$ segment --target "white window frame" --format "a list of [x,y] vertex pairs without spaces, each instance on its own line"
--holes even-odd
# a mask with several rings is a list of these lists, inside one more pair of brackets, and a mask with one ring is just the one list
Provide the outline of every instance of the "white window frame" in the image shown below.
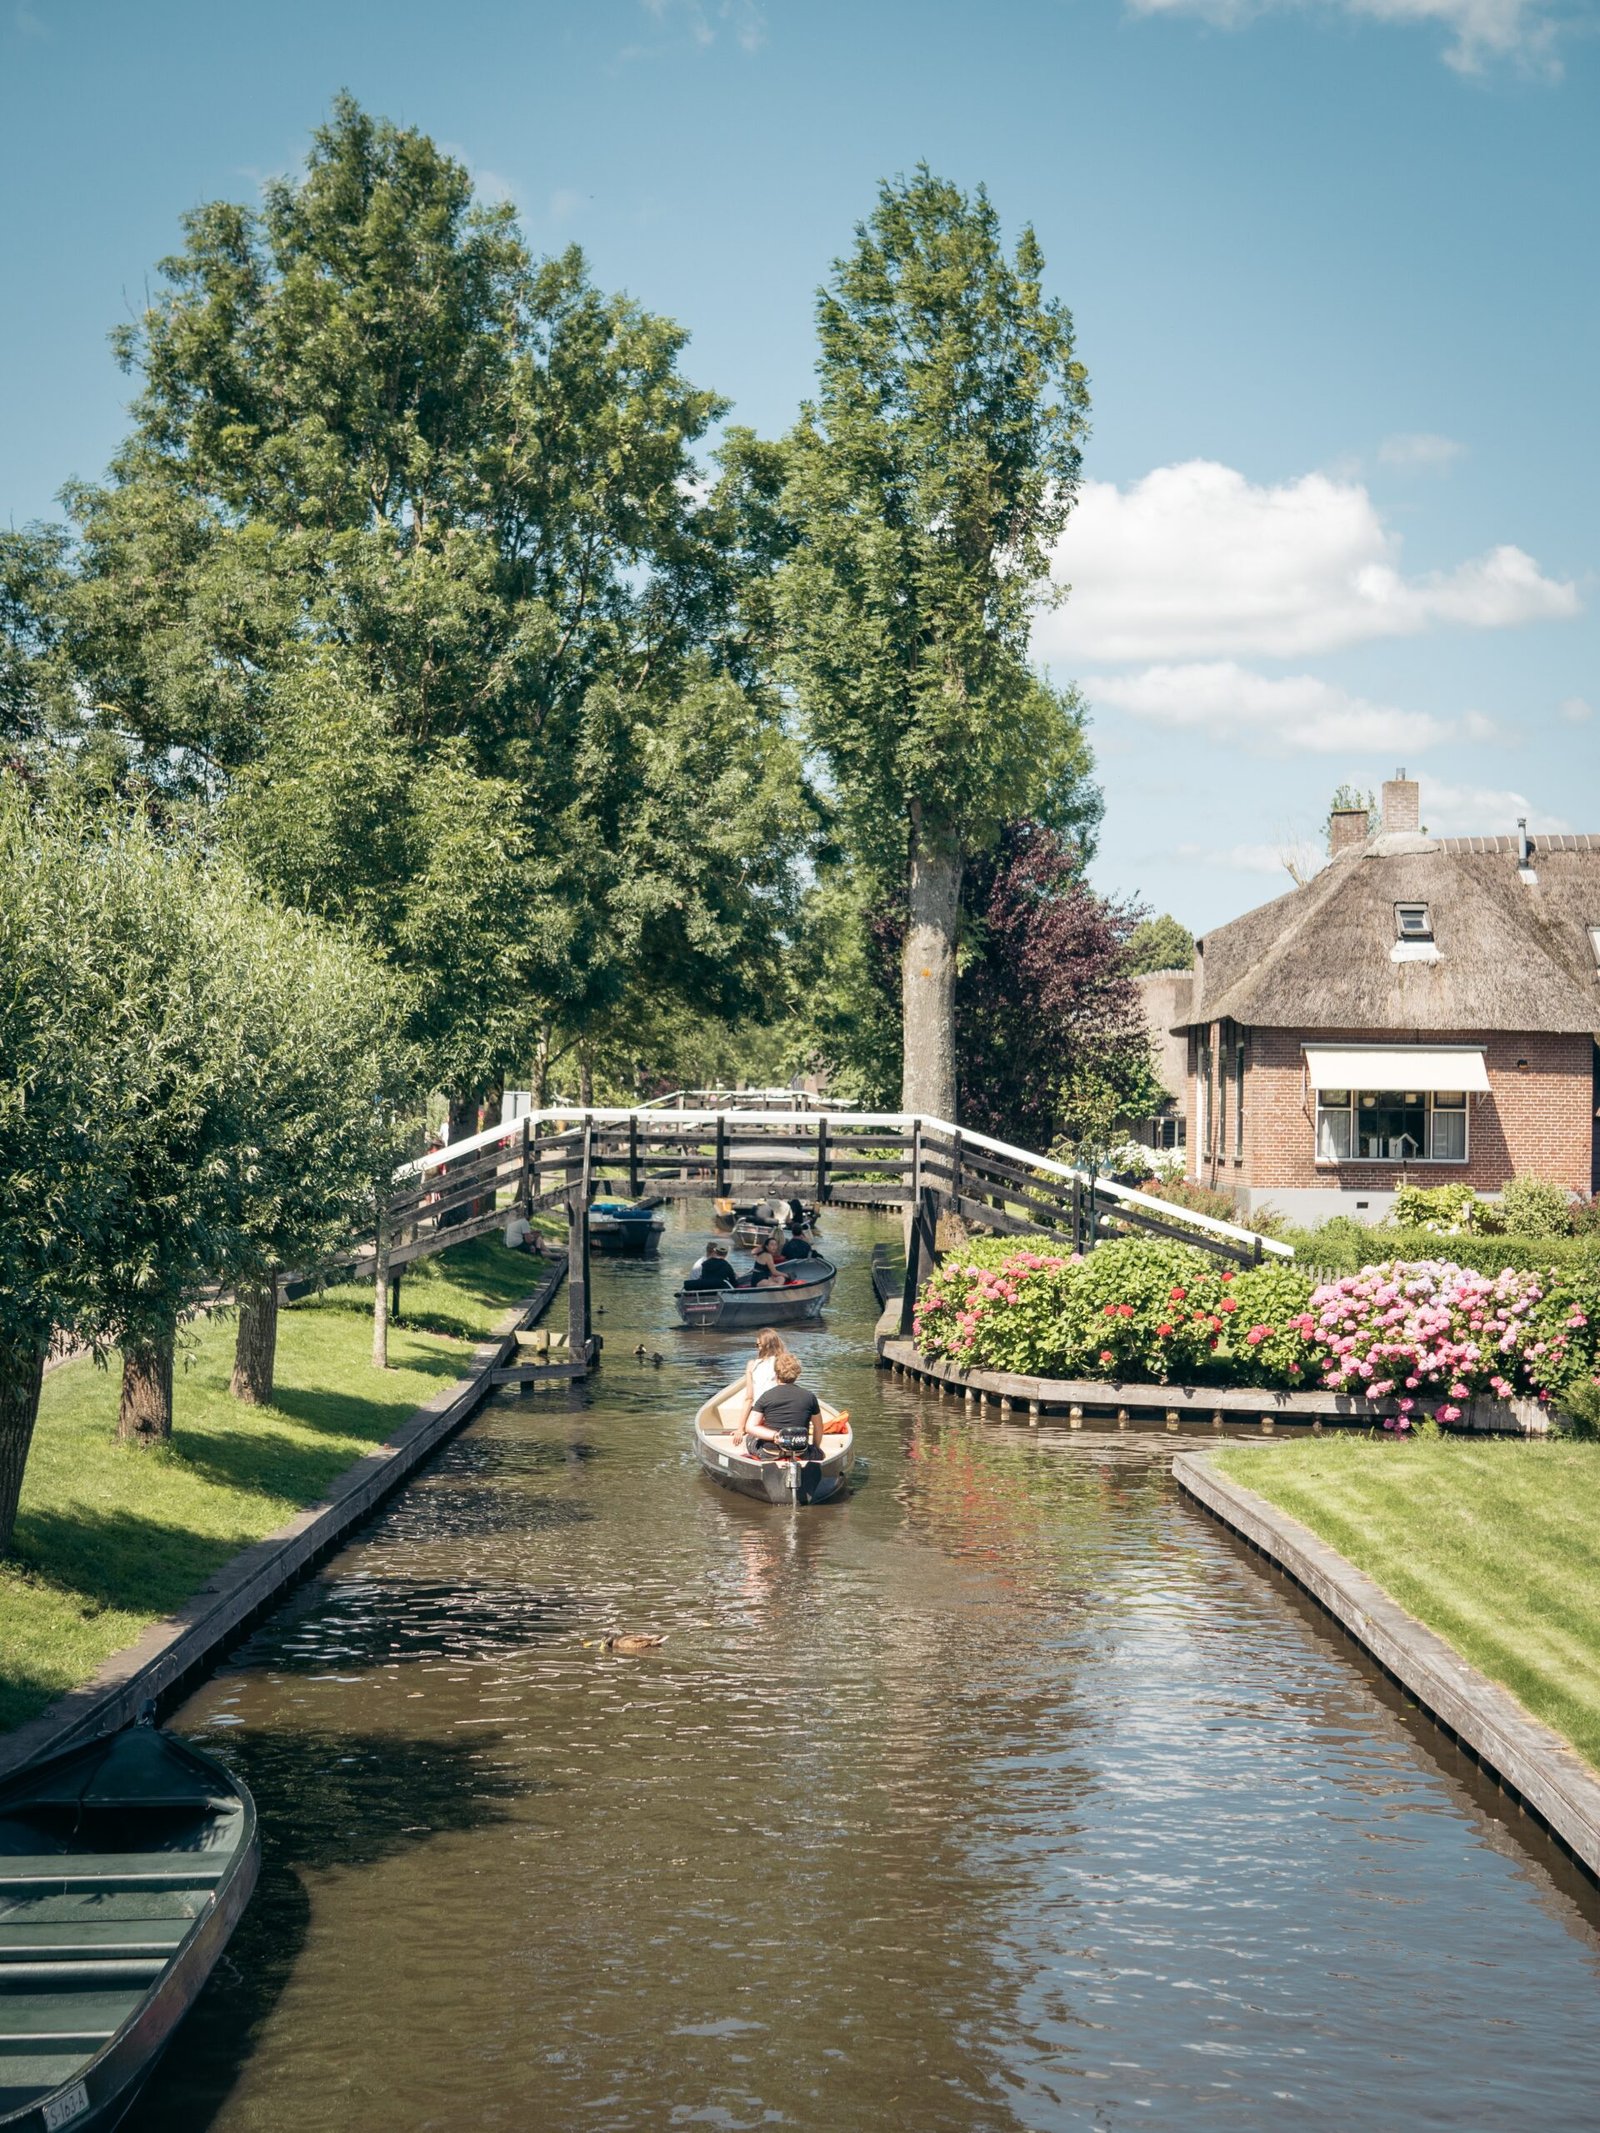
[[[1349,1164],[1396,1164],[1459,1167],[1470,1162],[1470,1106],[1466,1091],[1420,1091],[1427,1116],[1427,1152],[1403,1158],[1389,1155],[1365,1156],[1357,1153],[1358,1137],[1357,1119],[1363,1091],[1353,1088],[1346,1090],[1317,1090],[1314,1122],[1314,1159],[1317,1167],[1334,1168]],[[1435,1153],[1435,1116],[1439,1113],[1450,1119],[1461,1118],[1461,1154],[1442,1155]],[[1323,1153],[1324,1118],[1331,1124],[1340,1117],[1347,1121],[1346,1138],[1349,1154]],[[1371,1092],[1380,1098],[1403,1096],[1397,1089]],[[1329,1103],[1327,1098],[1341,1094],[1346,1100],[1341,1104]],[[1443,1100],[1449,1097],[1458,1097],[1457,1103]]]
[[[1430,906],[1424,901],[1399,902],[1395,906],[1395,922],[1397,939],[1404,941],[1430,941],[1433,937]],[[1414,924],[1407,924],[1407,914],[1418,914],[1418,921]]]

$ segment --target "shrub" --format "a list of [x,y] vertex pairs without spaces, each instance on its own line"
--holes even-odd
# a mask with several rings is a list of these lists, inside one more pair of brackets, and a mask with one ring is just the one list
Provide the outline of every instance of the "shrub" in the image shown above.
[[1237,1271],[1191,1245],[1128,1235],[1103,1244],[1086,1259],[1043,1254],[991,1241],[952,1257],[931,1276],[918,1300],[915,1329],[919,1347],[961,1365],[1041,1376],[1297,1386],[1314,1371],[1290,1322],[1307,1305],[1311,1283],[1292,1267],[1276,1264]]
[[1474,1227],[1474,1211],[1479,1205],[1477,1196],[1469,1185],[1457,1182],[1429,1188],[1406,1182],[1395,1191],[1391,1216],[1394,1226],[1452,1235],[1471,1232]]
[[[1310,1230],[1286,1229],[1280,1235],[1295,1248],[1297,1260],[1323,1275],[1348,1274],[1382,1261],[1419,1261],[1438,1256],[1438,1233],[1389,1227],[1373,1228],[1341,1215]],[[1600,1269],[1600,1231],[1570,1237],[1539,1239],[1516,1236],[1463,1235],[1450,1238],[1449,1253],[1452,1262],[1490,1274],[1505,1270],[1530,1271],[1567,1267]]]
[[1560,1185],[1534,1177],[1513,1177],[1505,1186],[1501,1194],[1500,1209],[1507,1233],[1538,1239],[1567,1237],[1573,1231],[1572,1207],[1567,1191]]
[[1586,1307],[1591,1291],[1507,1269],[1492,1277],[1448,1261],[1380,1264],[1318,1288],[1299,1324],[1307,1340],[1321,1349],[1322,1384],[1376,1401],[1394,1399],[1400,1416],[1385,1425],[1405,1430],[1431,1400],[1436,1421],[1459,1421],[1464,1402],[1477,1395],[1549,1397],[1588,1363],[1592,1370],[1595,1315]]

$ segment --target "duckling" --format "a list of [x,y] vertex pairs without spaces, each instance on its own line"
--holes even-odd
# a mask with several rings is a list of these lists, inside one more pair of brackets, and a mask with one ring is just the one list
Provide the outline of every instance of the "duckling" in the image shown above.
[[641,1341],[635,1347],[632,1352],[635,1358],[643,1360],[648,1358],[649,1352],[645,1344]]
[[584,1640],[584,1648],[599,1648],[606,1652],[633,1655],[661,1647],[666,1641],[666,1634],[612,1633],[598,1639]]
[[659,1352],[653,1352],[650,1356],[649,1360],[654,1367],[661,1367],[664,1361],[664,1356]]

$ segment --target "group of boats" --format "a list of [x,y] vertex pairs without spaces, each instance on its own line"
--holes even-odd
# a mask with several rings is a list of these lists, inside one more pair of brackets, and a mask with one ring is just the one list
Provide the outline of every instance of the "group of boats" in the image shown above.
[[[261,1861],[256,1811],[246,1786],[210,1756],[150,1725],[138,1725],[28,1767],[0,1785],[0,2133],[106,2133],[121,2120],[219,1959],[254,1889]],[[713,1394],[695,1416],[694,1439],[700,1463],[720,1484],[775,1505],[823,1503],[841,1494],[855,1461],[849,1415],[821,1402],[820,1432],[803,1451],[756,1453],[741,1429],[749,1403],[742,1377]],[[814,1322],[831,1292],[837,1269],[817,1254],[785,1263],[777,1285],[677,1293],[683,1323],[726,1330]],[[651,1203],[600,1201],[590,1210],[591,1242],[603,1251],[649,1254],[665,1226]],[[754,1250],[782,1221],[814,1221],[815,1209],[783,1210],[718,1202],[718,1223]]]

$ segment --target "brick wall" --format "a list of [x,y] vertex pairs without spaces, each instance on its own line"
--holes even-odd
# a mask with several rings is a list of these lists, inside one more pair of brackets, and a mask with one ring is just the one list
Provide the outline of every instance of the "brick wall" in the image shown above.
[[[1360,1044],[1405,1043],[1410,1032],[1261,1029],[1236,1033],[1226,1025],[1212,1030],[1213,1086],[1226,1101],[1214,1101],[1213,1147],[1221,1124],[1221,1161],[1212,1162],[1199,1145],[1193,1046],[1186,1095],[1191,1171],[1222,1188],[1390,1191],[1404,1179],[1398,1163],[1355,1162],[1321,1165],[1315,1161],[1313,1100],[1304,1085],[1303,1042]],[[1466,1182],[1479,1191],[1498,1191],[1512,1175],[1537,1175],[1586,1194],[1599,1188],[1600,1137],[1595,1123],[1596,1047],[1589,1036],[1463,1032],[1429,1032],[1429,1044],[1483,1044],[1490,1091],[1468,1096],[1468,1162],[1410,1164],[1403,1175],[1415,1183]],[[1242,1160],[1235,1160],[1235,1048],[1240,1035],[1247,1047]],[[1216,1072],[1216,1062],[1226,1064],[1225,1082]]]

